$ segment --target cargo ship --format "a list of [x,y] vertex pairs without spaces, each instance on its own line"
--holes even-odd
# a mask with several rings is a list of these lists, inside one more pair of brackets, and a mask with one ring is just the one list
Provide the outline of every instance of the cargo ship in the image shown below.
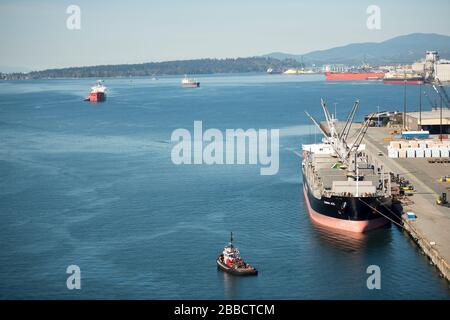
[[413,73],[397,73],[393,72],[395,73],[386,73],[383,80],[383,83],[388,84],[422,84],[424,83],[424,79],[422,75]]
[[353,119],[359,104],[358,100],[354,105],[342,130],[338,132],[335,121],[331,117],[326,105],[322,100],[322,107],[325,114],[327,129],[323,129],[308,112],[307,115],[319,129],[323,135],[322,143],[307,145],[302,145],[302,162],[303,192],[308,213],[313,221],[324,226],[349,232],[361,233],[390,224],[391,211],[391,201],[390,174],[386,173],[374,163],[370,162],[368,157],[364,155],[365,146],[361,143],[369,125],[371,118],[367,119],[355,134],[351,142],[348,138]]
[[384,72],[376,72],[358,71],[354,71],[352,72],[326,72],[325,75],[327,81],[365,81],[378,80],[382,80],[385,74]]
[[107,88],[104,86],[102,81],[100,80],[98,80],[95,86],[92,87],[89,95],[85,100],[85,101],[96,102],[101,102],[106,100],[106,92]]
[[181,82],[181,86],[187,88],[196,88],[200,86],[200,82],[197,81],[197,80],[190,78],[187,77],[187,75],[185,75],[185,79],[184,77]]

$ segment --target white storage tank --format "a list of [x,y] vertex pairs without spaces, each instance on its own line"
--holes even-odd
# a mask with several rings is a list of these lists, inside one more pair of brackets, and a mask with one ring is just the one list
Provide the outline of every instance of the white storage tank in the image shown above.
[[419,158],[424,158],[425,156],[425,149],[423,148],[416,148],[415,151],[416,157]]
[[388,157],[391,158],[397,158],[399,157],[399,153],[398,149],[390,148],[388,148]]
[[437,63],[435,65],[435,78],[438,78],[440,81],[445,82],[450,81],[450,61],[444,61],[440,60],[443,62]]
[[441,147],[440,150],[441,157],[449,157],[450,150],[448,149],[450,148],[445,147]]
[[407,157],[407,153],[406,149],[399,149],[399,158],[405,158]]
[[415,158],[416,156],[415,152],[415,148],[408,148],[407,151],[407,157],[410,158]]
[[432,157],[437,158],[439,158],[441,156],[440,153],[440,149],[435,147],[431,149],[432,151]]

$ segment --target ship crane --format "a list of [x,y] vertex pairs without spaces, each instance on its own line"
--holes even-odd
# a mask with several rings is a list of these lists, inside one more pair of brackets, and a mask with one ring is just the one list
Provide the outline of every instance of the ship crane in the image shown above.
[[359,100],[356,100],[352,107],[352,108],[348,116],[344,127],[340,133],[339,136],[340,139],[346,140],[348,137],[354,117],[359,106]]
[[450,102],[450,100],[446,92],[439,79],[438,78],[434,79],[436,80],[437,86],[435,85],[433,85],[434,90],[436,91],[439,96],[443,99],[445,104],[447,108],[449,108]]
[[359,104],[358,100],[355,102],[347,118],[347,120],[343,130],[338,134],[335,127],[335,124],[332,120],[328,109],[325,102],[321,98],[321,103],[330,134],[328,135],[311,115],[305,110],[306,115],[310,118],[323,135],[334,151],[340,159],[342,163],[349,167],[350,167],[350,162],[349,158],[352,151],[358,149],[368,129],[369,124],[373,116],[372,114],[363,124],[356,134],[356,138],[350,147],[347,143],[347,140],[354,117]]
[[372,120],[373,116],[373,114],[371,114],[368,118],[363,124],[361,128],[358,132],[356,137],[355,140],[352,145],[349,149],[347,155],[348,157],[352,151],[353,150],[357,151],[368,129],[370,121]]
[[341,153],[337,146],[331,138],[322,128],[312,116],[306,111],[305,112],[305,113],[311,120],[316,126],[323,135],[335,152],[344,164],[349,165],[349,161]]
[[424,96],[426,97],[431,107],[432,109],[434,105],[426,91],[423,91]]

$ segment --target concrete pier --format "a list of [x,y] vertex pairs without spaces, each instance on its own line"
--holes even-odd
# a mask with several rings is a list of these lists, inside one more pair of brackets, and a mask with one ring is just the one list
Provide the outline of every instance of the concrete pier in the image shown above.
[[[384,170],[406,178],[415,188],[414,195],[408,197],[408,201],[402,202],[403,212],[412,212],[418,217],[414,219],[408,219],[405,213],[402,217],[405,232],[409,234],[446,279],[450,282],[450,208],[437,205],[436,200],[441,193],[449,191],[450,183],[445,184],[438,181],[439,177],[450,174],[450,163],[429,163],[427,158],[388,158],[387,149],[389,142],[383,139],[390,137],[389,133],[392,129],[384,127],[370,127],[367,132],[362,143],[366,145],[366,154],[379,166],[383,166]],[[353,130],[360,128],[360,124],[354,123]],[[321,124],[324,129],[327,125]]]

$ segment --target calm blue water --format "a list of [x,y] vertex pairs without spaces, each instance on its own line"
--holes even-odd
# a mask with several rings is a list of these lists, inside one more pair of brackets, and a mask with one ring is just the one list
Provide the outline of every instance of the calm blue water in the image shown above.
[[[319,98],[324,97],[331,106],[337,101],[338,118],[344,118],[354,100],[361,98],[361,115],[378,109],[403,109],[403,87],[376,83],[327,83],[319,76],[292,77],[257,75],[199,77],[203,87],[193,90],[179,88],[179,78],[145,79],[107,79],[105,84],[109,87],[108,101],[101,104],[82,102],[94,79],[0,82],[0,298],[56,298],[71,299],[88,298],[185,299],[418,299],[450,299],[449,285],[408,238],[395,227],[376,231],[353,239],[312,225],[306,213],[301,190],[300,159],[295,153],[301,144],[318,140],[304,114],[306,109],[315,116],[320,114]],[[281,128],[280,169],[276,176],[261,176],[256,165],[198,166],[175,166],[170,159],[172,131],[177,128],[193,129],[193,120],[202,120],[204,128]],[[229,238],[229,231],[234,231],[236,244],[245,258],[259,269],[260,275],[252,278],[234,278],[216,270],[215,258]],[[82,289],[70,291],[66,288],[66,267],[73,264],[81,267]],[[368,291],[366,268],[373,264],[381,266],[381,290]],[[408,102],[417,106],[418,88],[412,85],[408,90]]]

